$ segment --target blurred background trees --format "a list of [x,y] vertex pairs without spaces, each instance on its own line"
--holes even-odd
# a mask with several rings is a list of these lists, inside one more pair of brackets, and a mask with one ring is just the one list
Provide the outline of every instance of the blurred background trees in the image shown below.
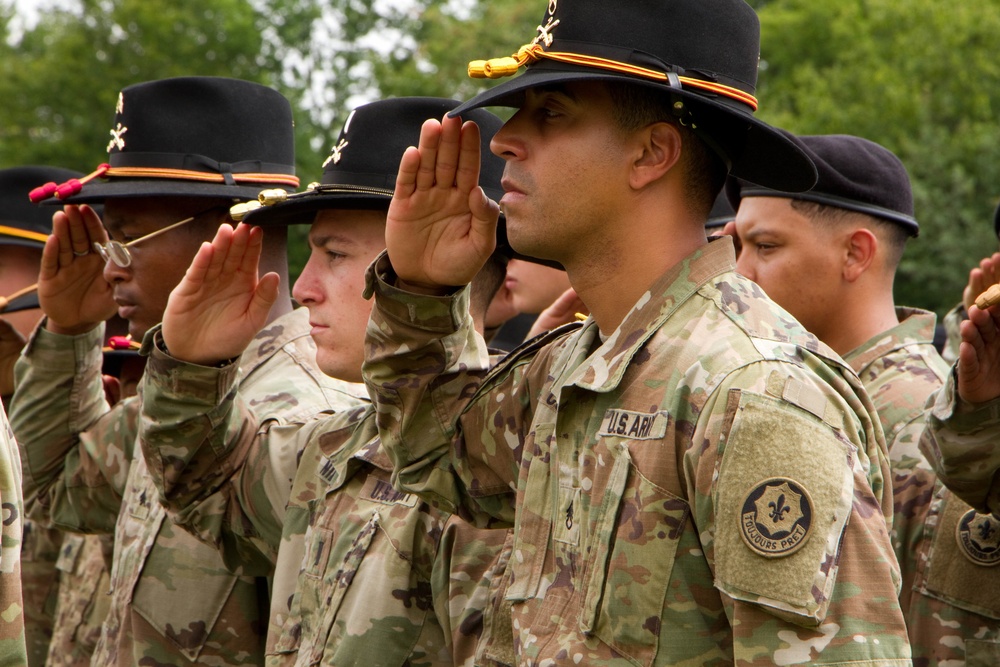
[[[255,80],[282,90],[296,109],[299,175],[304,184],[319,178],[321,166],[350,107],[387,95],[438,95],[466,99],[485,84],[465,77],[467,60],[508,54],[532,38],[546,0],[41,0],[0,0],[0,167],[48,163],[88,172],[103,159],[117,92],[129,83],[177,75],[223,75]],[[763,24],[759,94],[762,119],[802,134],[852,133],[877,141],[899,154],[911,173],[921,234],[906,251],[896,287],[898,302],[943,312],[958,300],[970,267],[998,247],[992,231],[992,212],[1000,196],[1000,133],[996,118],[1000,105],[1000,62],[992,56],[991,38],[1000,33],[1000,2],[962,3],[951,0],[751,0]],[[293,243],[293,270],[301,266],[306,256],[305,243]]]

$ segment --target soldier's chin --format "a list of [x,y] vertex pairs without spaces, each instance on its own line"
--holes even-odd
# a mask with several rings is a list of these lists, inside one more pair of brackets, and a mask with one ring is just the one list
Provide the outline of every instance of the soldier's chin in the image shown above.
[[362,382],[361,361],[353,359],[347,359],[336,350],[329,350],[318,346],[316,360],[318,368],[327,376],[348,382]]

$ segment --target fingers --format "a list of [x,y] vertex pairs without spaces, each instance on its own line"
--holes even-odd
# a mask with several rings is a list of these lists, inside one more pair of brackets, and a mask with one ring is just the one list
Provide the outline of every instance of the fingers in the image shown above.
[[435,168],[435,179],[434,184],[440,187],[450,187],[456,183],[456,172],[459,167],[460,154],[464,151],[465,140],[463,130],[463,125],[460,118],[450,118],[446,115],[442,120],[441,125],[442,129]]
[[228,224],[224,222],[219,228],[211,244],[213,250],[211,259],[205,268],[204,279],[207,282],[215,282],[223,275],[226,262],[229,256],[231,246],[234,233],[233,228]]
[[79,212],[85,227],[88,238],[88,250],[93,250],[93,242],[106,243],[108,240],[108,235],[100,217],[94,209],[86,204],[79,207]]
[[420,161],[415,180],[415,190],[428,190],[435,185],[437,156],[441,138],[442,130],[440,122],[434,119],[429,119],[422,125],[418,147],[420,155]]
[[[59,269],[60,261],[60,241],[54,232],[46,241],[43,248],[39,274],[39,281],[48,280],[55,276]],[[55,215],[63,215],[59,213]]]
[[[230,238],[228,252],[224,254],[224,260],[222,264],[222,275],[227,279],[232,279],[243,269],[245,257],[250,241],[250,233],[253,228],[244,224],[239,224],[233,232]],[[252,273],[256,278],[256,269],[254,265]],[[255,266],[257,258],[252,258]],[[217,253],[222,254],[218,246]],[[259,250],[259,243],[257,249]]]
[[262,276],[259,280],[251,302],[248,307],[248,314],[252,321],[263,324],[271,308],[278,298],[278,291],[280,282],[280,278],[277,273],[270,272]]
[[409,197],[414,191],[421,158],[419,148],[411,146],[405,150],[401,160],[393,195],[393,200],[400,200]]
[[73,253],[70,228],[70,221],[65,211],[58,211],[53,216],[53,228],[52,233],[46,244],[54,238],[55,242],[56,263],[54,267],[53,275],[60,268],[67,267],[73,262]]
[[477,124],[470,121],[463,124],[461,130],[460,152],[457,163],[457,172],[451,176],[452,181],[456,184],[460,191],[470,191],[478,185],[481,166],[481,145],[480,132]]
[[487,196],[480,186],[475,186],[470,193],[468,203],[472,217],[470,233],[480,239],[477,245],[484,241],[488,241],[491,245],[490,253],[495,246],[496,238],[496,227],[500,212],[499,205]]

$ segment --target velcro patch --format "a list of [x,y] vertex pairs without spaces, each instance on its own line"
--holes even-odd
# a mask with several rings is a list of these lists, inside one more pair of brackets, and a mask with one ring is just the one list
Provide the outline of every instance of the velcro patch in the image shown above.
[[409,507],[415,507],[418,502],[417,496],[397,491],[388,481],[375,477],[369,477],[366,481],[361,492],[361,498],[387,505],[401,505]]
[[328,486],[332,486],[337,480],[339,473],[336,466],[329,457],[324,457],[318,471],[318,475]]
[[962,516],[956,526],[956,540],[964,556],[977,565],[991,567],[1000,564],[1000,521],[991,514],[979,514],[974,510],[970,510]]
[[749,548],[760,555],[771,558],[786,556],[798,551],[808,540],[812,523],[812,502],[807,491],[800,485],[792,480],[778,477],[766,480],[758,484],[748,493],[744,501],[741,516],[741,535]]
[[647,440],[662,439],[666,434],[669,416],[666,411],[647,413],[615,409],[608,409],[605,413],[598,435],[604,437],[619,437],[638,440]]

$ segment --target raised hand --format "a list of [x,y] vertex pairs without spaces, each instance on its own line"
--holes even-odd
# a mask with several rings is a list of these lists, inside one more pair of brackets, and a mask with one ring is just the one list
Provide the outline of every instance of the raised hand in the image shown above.
[[104,263],[93,247],[94,242],[105,243],[108,237],[99,217],[92,207],[68,205],[53,215],[53,231],[43,250],[39,276],[38,293],[41,308],[47,317],[46,328],[56,333],[74,335],[91,330],[117,312],[112,296],[112,289],[102,276]]
[[964,401],[975,404],[983,403],[1000,397],[1000,306],[993,306],[984,311],[974,305],[969,308],[969,319],[961,324],[961,342],[957,364],[958,393]]
[[975,302],[976,298],[991,286],[1000,282],[1000,253],[995,253],[991,256],[983,259],[978,266],[970,271],[968,283],[963,291],[963,304],[967,312]]
[[262,230],[241,224],[234,230],[229,224],[223,224],[212,241],[203,244],[194,258],[184,277],[171,293],[163,317],[162,336],[171,357],[197,364],[212,365],[240,355],[265,323],[269,312],[278,295],[279,276],[272,272],[258,278],[258,266],[262,243]]
[[529,331],[528,339],[544,332],[577,320],[577,313],[585,315],[589,314],[589,310],[572,287],[567,290],[539,315]]
[[469,283],[494,250],[499,206],[487,197],[478,184],[480,168],[480,134],[476,124],[446,117],[441,121],[427,120],[422,127],[418,148],[409,147],[402,157],[394,193],[387,216],[386,241],[389,257],[403,289],[439,294],[446,288]]

